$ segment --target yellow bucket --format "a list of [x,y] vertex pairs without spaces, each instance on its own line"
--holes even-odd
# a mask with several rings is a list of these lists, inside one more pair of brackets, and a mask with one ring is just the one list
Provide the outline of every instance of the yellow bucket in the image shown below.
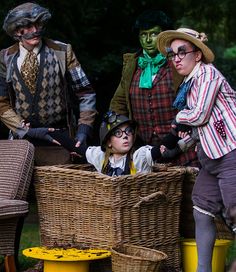
[[[183,271],[186,272],[196,272],[197,266],[197,250],[196,241],[193,239],[184,239],[182,242],[182,251],[183,267]],[[212,272],[223,272],[225,268],[225,262],[226,258],[227,250],[231,241],[232,240],[228,240],[220,239],[221,240],[216,240],[213,252],[212,265]]]

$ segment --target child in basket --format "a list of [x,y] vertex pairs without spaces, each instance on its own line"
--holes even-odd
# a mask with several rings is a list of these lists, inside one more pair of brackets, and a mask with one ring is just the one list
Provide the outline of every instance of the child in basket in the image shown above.
[[[100,140],[101,146],[88,146],[83,145],[76,147],[72,139],[71,141],[65,133],[63,136],[63,131],[56,130],[50,133],[53,138],[66,148],[72,152],[80,155],[85,156],[86,160],[93,165],[97,171],[112,176],[116,176],[128,174],[143,173],[147,173],[152,171],[152,167],[155,161],[162,157],[165,157],[165,152],[160,150],[160,146],[148,146],[150,145],[143,146],[136,150],[134,150],[136,123],[125,116],[117,114],[113,111],[109,111],[105,115],[102,123],[100,127]],[[169,133],[163,140],[161,144],[167,147],[169,152],[171,150],[171,156],[168,153],[166,157],[173,157],[181,151],[182,145],[177,145],[177,142],[181,139],[174,133]]]

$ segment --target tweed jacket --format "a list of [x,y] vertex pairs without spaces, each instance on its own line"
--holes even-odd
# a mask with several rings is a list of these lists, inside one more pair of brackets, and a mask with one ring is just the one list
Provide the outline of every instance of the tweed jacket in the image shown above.
[[[139,55],[140,57],[141,52],[136,52],[138,53],[128,53],[124,54],[123,59],[123,64],[122,77],[118,87],[112,99],[110,104],[110,108],[118,113],[128,116],[132,119],[132,111],[130,99],[129,94],[130,87],[132,79],[137,67],[137,62]],[[183,78],[183,77],[179,75],[173,66],[172,72],[173,70],[173,78],[174,88],[175,92],[176,92]],[[170,66],[170,63],[166,64]]]
[[[64,101],[60,102],[65,104],[67,118],[67,126],[71,124],[70,116],[71,118],[68,91],[69,87],[79,99],[78,108],[80,115],[78,121],[79,128],[86,129],[87,127],[92,128],[96,113],[95,105],[96,101],[95,93],[82,69],[80,64],[76,58],[71,46],[71,45],[47,39],[43,39],[43,44],[48,51],[54,53],[59,65],[59,70],[52,78],[60,77],[62,90],[60,91],[64,93]],[[19,44],[17,43],[10,47],[0,51],[0,120],[20,138],[25,137],[26,129],[22,127],[23,117],[18,113],[17,115],[15,108],[14,94],[16,94],[16,91],[13,87],[13,83],[14,61],[19,53]],[[43,85],[40,85],[40,89],[36,92],[42,92]],[[51,90],[53,91],[54,86],[51,86]],[[47,74],[44,79],[49,78]]]

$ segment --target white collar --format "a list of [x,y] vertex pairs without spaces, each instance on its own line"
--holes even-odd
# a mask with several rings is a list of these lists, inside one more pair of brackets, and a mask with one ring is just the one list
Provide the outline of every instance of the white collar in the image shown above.
[[[20,41],[19,46],[20,54],[23,56],[25,56],[29,51],[23,46],[21,42]],[[41,41],[38,46],[34,47],[32,51],[33,51],[37,56],[42,46],[42,41]]]
[[194,76],[198,71],[200,66],[201,66],[202,62],[200,60],[195,66],[189,75],[184,78],[183,82],[185,83],[192,79]]
[[115,160],[114,156],[111,155],[109,159],[112,167],[119,167],[123,169],[124,169],[126,159],[127,155],[126,153],[125,155],[124,155],[119,158]]

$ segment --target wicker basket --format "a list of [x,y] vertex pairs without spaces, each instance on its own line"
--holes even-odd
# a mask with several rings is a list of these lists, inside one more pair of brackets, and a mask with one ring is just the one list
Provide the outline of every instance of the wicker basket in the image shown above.
[[35,168],[35,185],[39,216],[41,244],[45,246],[65,246],[111,248],[124,243],[129,243],[164,251],[177,253],[169,255],[165,265],[173,266],[173,271],[180,268],[179,231],[179,217],[181,200],[182,182],[186,169],[178,167],[171,167],[165,168],[156,173],[129,175],[117,177],[110,177],[93,171],[89,165],[67,165],[65,166],[44,166]]
[[152,249],[147,248],[128,244],[125,244],[117,249],[111,249],[112,255],[112,271],[115,272],[158,272],[161,262],[162,261],[167,258],[167,255],[163,252]]
[[[186,174],[183,183],[183,195],[181,207],[180,222],[180,233],[182,237],[187,238],[194,238],[195,236],[195,225],[193,215],[193,204],[191,198],[192,191],[198,172],[196,168],[188,167],[186,169]],[[233,239],[233,235],[221,218],[216,218],[217,238],[220,239]]]

